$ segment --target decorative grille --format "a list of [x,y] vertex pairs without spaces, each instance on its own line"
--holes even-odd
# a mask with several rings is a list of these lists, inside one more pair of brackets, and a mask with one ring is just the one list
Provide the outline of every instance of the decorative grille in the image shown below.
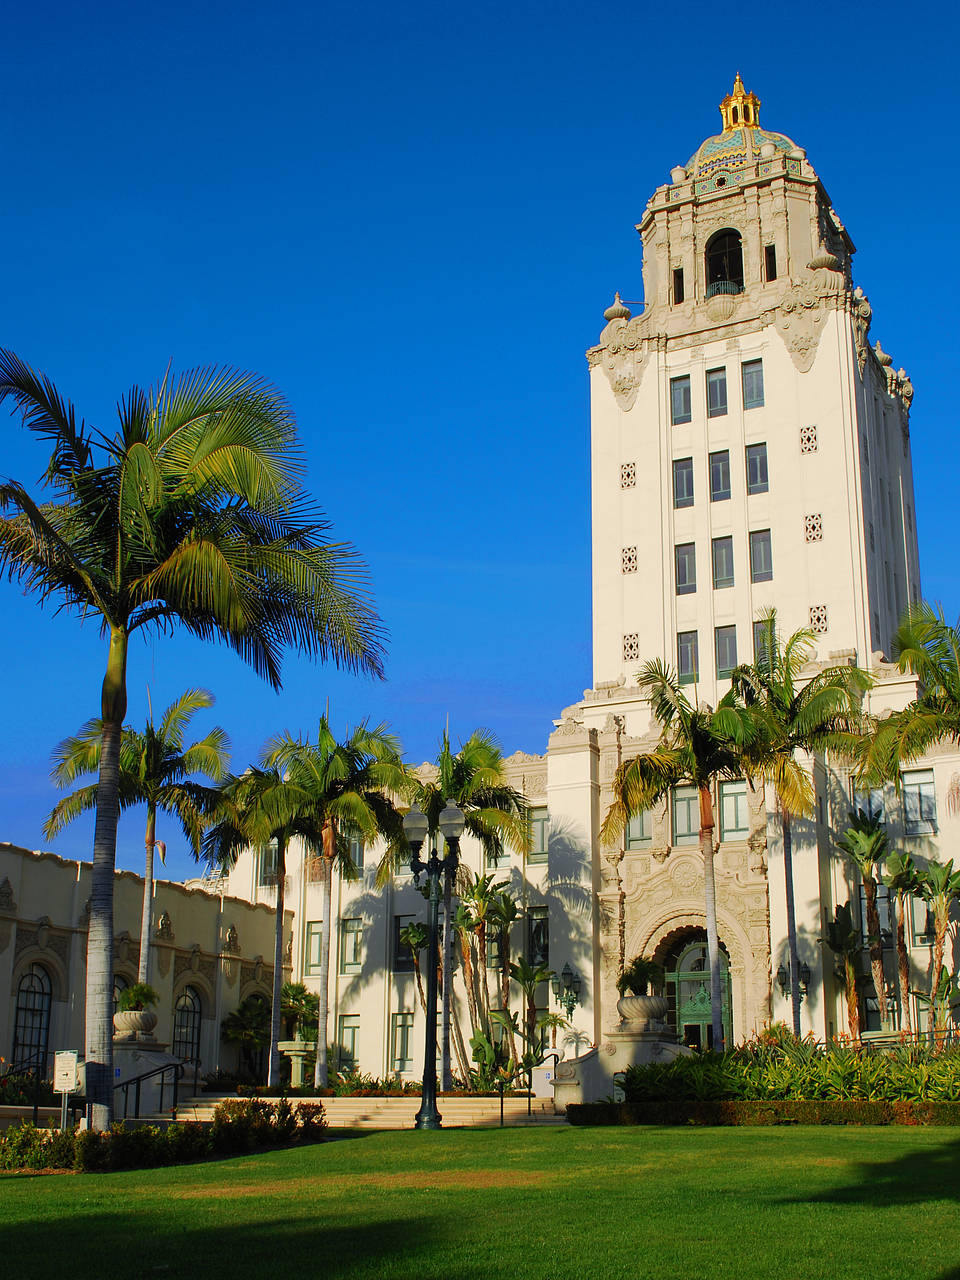
[[620,470],[620,487],[624,489],[636,486],[636,463],[631,462],[622,464]]
[[809,607],[809,616],[810,628],[815,633],[822,634],[828,631],[828,611],[826,605],[821,604]]
[[801,453],[807,454],[818,451],[818,444],[817,429],[816,425],[801,426],[800,433],[800,441]]
[[638,563],[637,550],[636,546],[622,548],[621,559],[622,573],[628,574],[637,572]]
[[631,633],[623,635],[623,657],[624,661],[635,661],[639,659],[640,655],[639,637],[638,633]]
[[822,515],[818,513],[804,516],[804,527],[805,541],[809,543],[821,541],[823,536],[822,523]]

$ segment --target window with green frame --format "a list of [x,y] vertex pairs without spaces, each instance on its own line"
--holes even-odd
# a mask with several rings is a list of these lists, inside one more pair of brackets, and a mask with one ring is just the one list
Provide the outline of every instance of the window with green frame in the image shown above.
[[305,974],[312,974],[319,973],[321,965],[322,932],[323,928],[322,921],[312,921],[307,923],[305,943]]
[[547,861],[548,855],[549,825],[548,809],[543,807],[530,809],[531,843],[531,850],[528,856],[528,863],[541,863]]
[[338,1019],[338,1069],[342,1071],[350,1071],[356,1068],[358,1058],[358,1043],[360,1019],[359,1015],[353,1014],[341,1014]]
[[413,972],[414,968],[413,957],[409,947],[405,946],[401,940],[401,932],[409,925],[417,921],[417,916],[413,914],[395,914],[393,918],[393,947],[392,968],[393,972]]
[[410,1072],[413,1068],[413,1034],[414,1014],[410,1012],[399,1012],[391,1015],[391,1071],[395,1073]]
[[549,965],[549,908],[545,905],[529,907],[526,914],[527,944],[527,959],[531,965]]
[[745,780],[721,782],[719,787],[720,809],[720,840],[745,840],[749,832],[749,825],[747,803],[747,785]]
[[649,811],[644,811],[630,818],[627,824],[625,832],[625,848],[629,850],[641,847],[651,843],[653,826],[652,815]]
[[344,974],[357,973],[362,969],[362,935],[363,923],[362,918],[347,918],[340,921],[339,973]]
[[912,936],[914,945],[932,946],[934,941],[935,927],[934,911],[929,903],[923,899],[916,897],[911,897]]
[[699,794],[694,786],[674,788],[672,797],[673,844],[691,844],[699,841]]

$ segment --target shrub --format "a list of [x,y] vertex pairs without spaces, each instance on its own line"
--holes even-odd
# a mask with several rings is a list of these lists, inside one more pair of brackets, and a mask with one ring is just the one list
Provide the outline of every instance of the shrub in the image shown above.
[[960,1126],[960,1104],[949,1102],[920,1103],[854,1099],[752,1101],[750,1100],[677,1101],[673,1100],[647,1101],[634,1104],[607,1102],[568,1105],[567,1121],[574,1125],[661,1125],[733,1126],[832,1125],[913,1125]]

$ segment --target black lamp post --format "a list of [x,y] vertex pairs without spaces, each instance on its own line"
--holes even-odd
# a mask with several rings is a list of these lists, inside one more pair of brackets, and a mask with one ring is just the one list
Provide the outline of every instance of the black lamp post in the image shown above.
[[560,975],[554,974],[551,983],[554,997],[564,1007],[568,1020],[572,1015],[573,1009],[578,1004],[582,981],[580,975],[571,969],[570,964],[566,963]]
[[421,873],[426,872],[429,888],[429,925],[425,1040],[421,1106],[415,1118],[415,1128],[420,1129],[439,1129],[443,1120],[437,1108],[437,973],[439,960],[438,925],[441,876],[448,870],[455,870],[459,856],[459,841],[464,828],[464,815],[456,805],[449,801],[439,817],[439,828],[446,845],[446,856],[442,858],[433,849],[425,863],[419,855],[429,829],[428,819],[415,803],[403,819],[404,831],[411,848],[410,865],[417,885]]
[[[811,972],[809,967],[805,962],[801,962],[798,967],[798,986],[799,1004],[803,1002],[803,998],[807,995],[811,979]],[[789,973],[785,965],[780,963],[776,976],[778,985],[784,998],[791,994],[791,983]]]

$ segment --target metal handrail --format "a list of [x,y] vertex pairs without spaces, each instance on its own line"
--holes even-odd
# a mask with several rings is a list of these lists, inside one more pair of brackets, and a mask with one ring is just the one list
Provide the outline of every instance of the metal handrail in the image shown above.
[[706,300],[718,294],[734,295],[742,293],[745,290],[743,285],[734,281],[724,280],[718,280],[708,285],[706,291]]
[[165,1077],[168,1072],[173,1073],[172,1090],[172,1109],[177,1109],[179,1082],[185,1073],[186,1063],[180,1062],[163,1064],[164,1065],[117,1083],[113,1086],[115,1094],[118,1090],[123,1090],[123,1119],[128,1118],[130,1087],[135,1085],[133,1118],[140,1118],[141,1089],[144,1082],[159,1077],[160,1085],[160,1097],[158,1110],[163,1112],[164,1091],[166,1083]]

